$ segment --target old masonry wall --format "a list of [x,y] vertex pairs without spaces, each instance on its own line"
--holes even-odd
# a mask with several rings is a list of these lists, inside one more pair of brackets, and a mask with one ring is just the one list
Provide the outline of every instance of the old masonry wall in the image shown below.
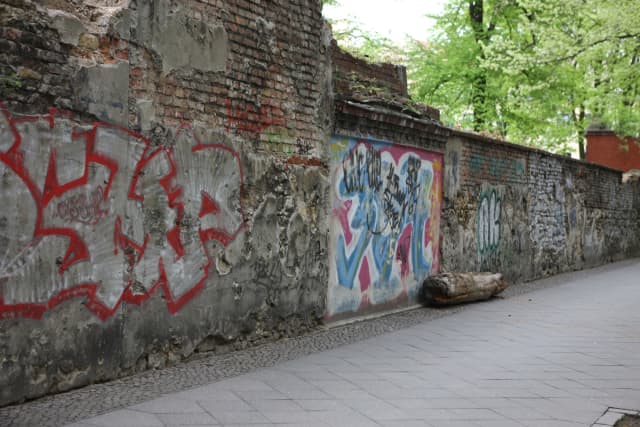
[[512,284],[563,272],[583,269],[639,255],[640,251],[640,187],[636,184],[621,184],[621,172],[604,167],[467,133],[453,131],[448,141],[444,162],[449,166],[446,175],[442,226],[443,242],[442,252],[443,268],[453,271],[501,271]]
[[331,125],[330,32],[322,21],[320,0],[155,0],[145,1],[11,0],[0,3],[0,196],[0,405],[171,364],[198,351],[225,351],[304,332],[315,327],[324,314],[327,276],[326,208],[328,172],[322,149]]
[[501,270],[512,283],[640,255],[640,183],[621,185],[618,171],[442,127],[438,110],[408,102],[404,68],[369,64],[338,51],[322,19],[320,0],[5,0],[0,9],[0,406],[171,364],[199,352],[234,350],[311,330],[322,322],[416,304],[422,279],[439,271]]
[[419,301],[420,286],[426,276],[439,272],[491,271],[503,273],[509,283],[514,284],[568,271],[578,270],[640,255],[640,184],[621,184],[621,173],[608,168],[444,127],[427,115],[416,116],[414,111],[392,109],[393,104],[375,105],[377,97],[356,100],[337,100],[334,134],[330,143],[331,199],[329,250],[329,285],[326,317],[330,320],[376,311],[407,307]]

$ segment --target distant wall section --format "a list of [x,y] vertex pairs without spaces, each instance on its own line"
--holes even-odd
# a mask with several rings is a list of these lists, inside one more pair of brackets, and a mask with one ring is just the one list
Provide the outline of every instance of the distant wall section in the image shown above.
[[578,270],[634,256],[640,255],[640,190],[637,184],[621,184],[621,173],[610,169],[468,133],[454,131],[449,138],[446,149],[442,230],[442,269],[446,271],[500,271],[513,283],[530,280],[567,271]]

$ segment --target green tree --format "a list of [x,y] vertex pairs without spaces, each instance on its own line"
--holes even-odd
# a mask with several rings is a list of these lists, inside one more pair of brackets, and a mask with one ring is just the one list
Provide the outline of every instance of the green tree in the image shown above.
[[[364,30],[362,24],[355,19],[351,18],[346,18],[342,19],[327,19],[332,26],[333,37],[341,48],[357,57],[365,59],[371,62],[378,62],[403,63],[405,59],[403,47],[397,45],[390,39],[381,35],[377,32]],[[337,0],[322,0],[324,6],[328,5],[335,6],[341,3]]]
[[597,119],[602,120],[622,134],[638,135],[640,127],[639,95],[640,13],[632,0],[451,0],[437,21],[435,34],[428,43],[413,43],[408,60],[412,92],[417,99],[441,109],[445,120],[450,124],[481,131],[488,131],[513,141],[561,152],[568,152],[572,141],[580,147],[580,156],[584,157],[583,131],[589,122]]

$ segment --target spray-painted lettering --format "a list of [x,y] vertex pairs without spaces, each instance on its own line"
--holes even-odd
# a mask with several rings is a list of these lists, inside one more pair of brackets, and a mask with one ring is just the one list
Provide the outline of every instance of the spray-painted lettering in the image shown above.
[[476,153],[471,156],[469,166],[471,174],[474,178],[484,178],[502,181],[507,180],[516,180],[520,179],[524,176],[525,168],[525,160],[503,157],[499,157],[493,156],[489,157],[483,154]]
[[282,110],[269,105],[264,105],[257,107],[250,103],[238,104],[234,104],[231,99],[227,99],[227,111],[226,132],[234,131],[247,134],[255,138],[259,137],[261,133],[270,127],[275,126],[285,127],[286,123]]
[[500,240],[501,206],[501,200],[496,190],[492,190],[481,194],[478,211],[477,225],[478,249],[481,257],[485,257],[490,254],[496,252],[498,248]]
[[244,225],[240,194],[243,177],[238,153],[225,145],[201,143],[187,123],[181,126],[170,146],[154,146],[144,137],[126,129],[99,122],[88,128],[78,127],[69,114],[53,110],[45,116],[12,117],[0,104],[0,191],[3,201],[0,211],[0,241],[6,242],[0,253],[0,316],[18,316],[36,318],[65,300],[82,297],[86,306],[102,320],[112,316],[123,302],[140,304],[161,288],[170,312],[176,312],[204,287],[213,258],[207,249],[207,242],[214,241],[223,248],[237,237]]
[[104,194],[104,190],[102,186],[98,185],[94,190],[90,190],[89,195],[83,193],[71,196],[58,202],[53,215],[63,219],[67,222],[77,221],[85,224],[94,225],[98,223],[108,212],[103,206]]
[[433,271],[438,270],[438,244],[442,173],[442,155],[379,142],[334,138],[332,148],[343,153],[333,165],[332,180],[335,194],[334,209],[335,220],[332,235],[332,247],[335,254],[329,293],[329,316],[345,312],[356,311],[369,305],[392,303],[400,298],[411,299],[417,292],[418,284]]

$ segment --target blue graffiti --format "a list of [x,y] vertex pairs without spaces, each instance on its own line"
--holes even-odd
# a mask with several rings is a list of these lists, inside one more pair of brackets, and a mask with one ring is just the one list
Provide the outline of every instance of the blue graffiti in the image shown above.
[[381,151],[370,145],[358,144],[349,151],[343,159],[337,190],[340,200],[353,200],[349,226],[356,241],[350,243],[349,251],[343,234],[338,236],[336,248],[336,260],[338,281],[341,286],[352,289],[366,252],[370,253],[369,260],[375,266],[376,278],[371,282],[375,286],[394,286],[403,278],[394,274],[394,261],[399,258],[401,263],[401,276],[412,273],[417,281],[424,279],[431,271],[432,257],[424,248],[424,237],[430,213],[430,197],[433,173],[429,163],[412,154],[404,157],[397,166],[390,155],[383,156]]

